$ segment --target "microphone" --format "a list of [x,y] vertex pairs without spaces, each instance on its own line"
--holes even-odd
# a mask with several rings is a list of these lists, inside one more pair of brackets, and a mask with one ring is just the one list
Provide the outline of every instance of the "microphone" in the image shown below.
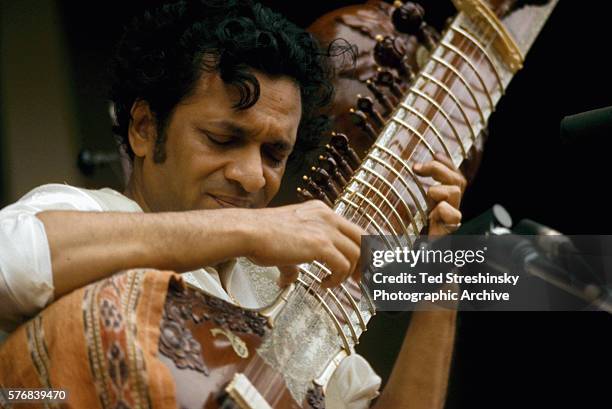
[[562,143],[571,144],[586,138],[597,139],[608,137],[612,137],[612,106],[588,111],[565,117],[561,122],[560,127],[560,132]]
[[612,294],[610,290],[600,285],[590,282],[577,281],[573,279],[572,274],[541,256],[531,242],[516,235],[517,238],[511,249],[511,257],[516,267],[520,268],[527,273],[531,275],[536,276],[549,283],[571,294],[608,313],[612,313]]
[[523,219],[513,228],[513,233],[521,235],[533,235],[537,245],[545,252],[553,256],[557,257],[562,254],[575,253],[578,251],[571,240],[560,232],[542,224],[536,222],[530,219]]
[[566,270],[571,272],[571,276],[585,283],[596,283],[600,285],[604,284],[605,280],[594,272],[591,266],[581,255],[582,252],[577,248],[570,238],[558,231],[529,219],[523,219],[513,228],[513,233],[521,235],[528,235],[532,236],[536,246],[554,261],[563,266]]
[[[550,276],[565,280],[569,277],[571,281],[571,274],[542,256],[531,242],[525,238],[519,236],[506,236],[507,240],[505,244],[508,246],[503,253],[511,254],[510,258],[515,267],[524,271],[530,274],[535,275],[544,279]],[[509,237],[513,238],[508,240]]]
[[497,235],[510,233],[509,229],[512,227],[512,219],[508,211],[503,206],[496,204],[489,209],[478,216],[463,224],[451,235],[486,235],[490,234]]

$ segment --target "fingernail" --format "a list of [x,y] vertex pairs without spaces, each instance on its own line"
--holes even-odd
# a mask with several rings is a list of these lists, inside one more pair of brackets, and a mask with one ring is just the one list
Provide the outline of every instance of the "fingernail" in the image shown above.
[[419,171],[422,167],[423,166],[419,163],[415,163],[413,166],[413,169],[417,171]]

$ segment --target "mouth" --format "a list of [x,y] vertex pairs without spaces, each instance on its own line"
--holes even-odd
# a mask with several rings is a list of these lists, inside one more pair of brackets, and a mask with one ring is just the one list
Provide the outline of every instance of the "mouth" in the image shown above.
[[215,195],[208,193],[209,196],[223,208],[248,208],[252,207],[251,201],[242,198],[238,198],[229,196]]

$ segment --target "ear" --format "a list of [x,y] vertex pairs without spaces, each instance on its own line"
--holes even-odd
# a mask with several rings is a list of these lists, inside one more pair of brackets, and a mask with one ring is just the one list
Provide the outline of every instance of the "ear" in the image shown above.
[[157,137],[156,121],[154,116],[149,107],[148,103],[143,100],[138,100],[134,102],[131,111],[131,119],[128,130],[128,134],[130,145],[136,157],[152,156],[154,152],[155,144]]

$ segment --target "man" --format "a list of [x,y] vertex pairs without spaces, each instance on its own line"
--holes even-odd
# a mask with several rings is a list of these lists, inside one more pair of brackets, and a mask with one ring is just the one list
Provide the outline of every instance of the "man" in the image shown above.
[[[317,260],[326,263],[334,273],[324,279],[324,286],[334,287],[356,271],[363,229],[340,216],[318,201],[275,208],[265,208],[278,191],[289,157],[312,144],[317,114],[330,100],[331,88],[327,58],[310,35],[263,7],[244,1],[203,1],[168,5],[135,21],[127,30],[114,58],[112,97],[118,119],[115,131],[133,162],[133,174],[123,195],[109,189],[90,191],[63,185],[44,185],[0,212],[0,297],[0,325],[9,331],[50,303],[71,291],[125,269],[144,267],[189,272],[186,280],[220,297],[244,306],[258,306],[258,294],[246,283],[247,275],[234,261],[239,258],[249,264],[280,267],[275,271],[281,286],[297,280],[296,264]],[[428,234],[443,234],[462,220],[458,207],[466,180],[442,155],[437,160],[415,166],[415,172],[441,182],[427,193],[433,204]],[[333,377],[341,380],[351,372],[360,374],[371,391],[351,390],[338,392],[347,407],[363,408],[375,395],[379,380],[365,361],[354,358],[340,365]],[[410,371],[399,371],[381,398],[381,402],[410,402]],[[409,366],[413,352],[404,347],[396,368]],[[439,359],[444,378],[450,355],[444,352]],[[431,332],[428,339],[417,339],[422,348],[439,339]],[[444,332],[453,326],[454,314],[441,327]],[[452,333],[442,337],[452,343]]]

